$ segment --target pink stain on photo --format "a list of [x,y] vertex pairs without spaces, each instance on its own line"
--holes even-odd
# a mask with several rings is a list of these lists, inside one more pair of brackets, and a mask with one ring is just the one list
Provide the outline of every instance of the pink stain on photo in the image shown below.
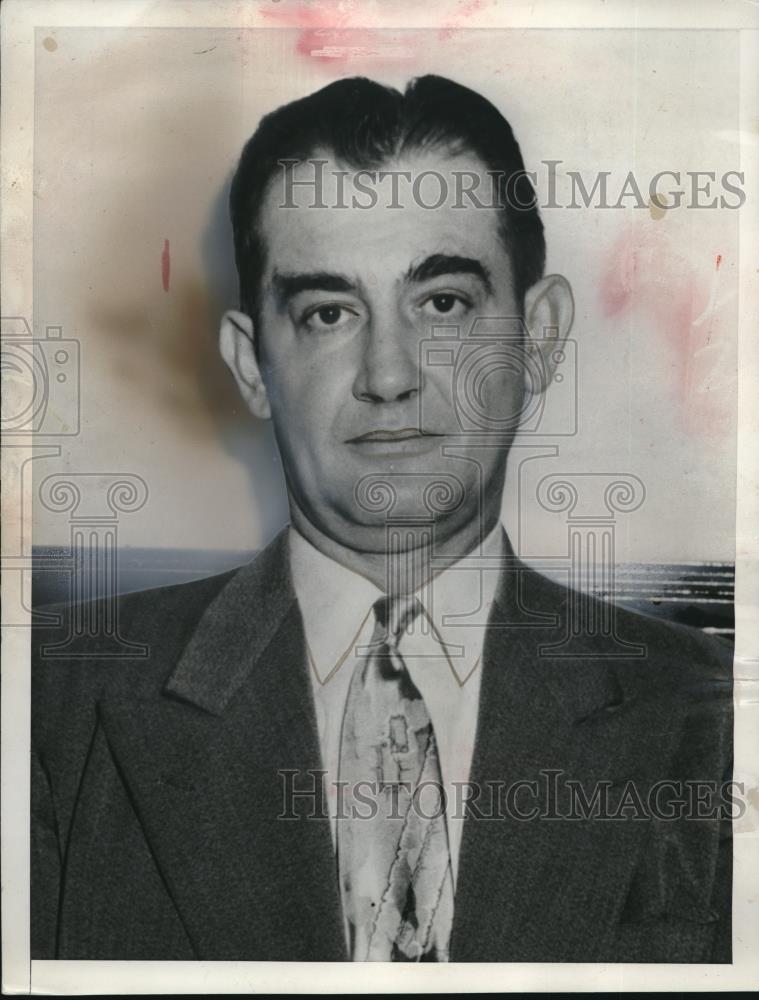
[[442,41],[453,39],[456,33],[467,26],[467,21],[486,7],[485,0],[458,0],[449,19],[438,29],[438,39]]
[[377,31],[366,24],[366,10],[360,11],[351,3],[338,5],[328,4],[283,3],[276,6],[261,8],[264,17],[282,27],[292,27],[301,29],[295,47],[296,53],[302,57],[342,68],[350,63],[353,71],[365,59],[369,59],[374,65],[376,60],[372,58],[381,55],[382,49],[387,43],[381,43]]
[[170,274],[170,247],[169,240],[165,238],[161,258],[161,267],[162,285],[164,292],[169,292]]
[[[298,56],[346,74],[366,74],[415,64],[429,49],[429,30],[394,30],[383,26],[379,16],[364,5],[347,0],[339,4],[323,2],[307,3],[293,3],[283,2],[260,8],[264,17],[279,26],[301,29],[294,48]],[[485,6],[485,0],[456,0],[439,11],[437,35],[439,41],[448,40]]]
[[670,357],[666,376],[685,425],[691,431],[702,433],[713,430],[729,417],[730,393],[725,384],[726,373],[723,357],[727,334],[717,297],[721,256],[709,254],[682,250],[659,227],[653,224],[628,228],[611,247],[601,276],[599,296],[602,314],[609,322],[610,331],[624,323],[628,329],[632,323],[664,346],[665,354],[655,354],[652,364],[661,365],[661,357]]

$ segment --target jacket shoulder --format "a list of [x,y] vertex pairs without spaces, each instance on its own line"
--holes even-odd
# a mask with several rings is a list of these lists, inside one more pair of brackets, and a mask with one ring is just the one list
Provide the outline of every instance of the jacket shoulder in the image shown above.
[[62,603],[35,608],[35,621],[31,633],[32,709],[32,741],[35,748],[42,750],[51,742],[74,736],[80,729],[91,731],[94,724],[96,702],[104,689],[116,678],[144,689],[146,695],[157,694],[207,608],[227,583],[239,572],[238,568],[221,574],[195,581],[82,602]]
[[733,646],[725,640],[694,627],[653,617],[569,588],[523,564],[520,568],[522,598],[528,608],[552,613],[556,622],[555,631],[560,634],[574,633],[576,654],[607,664],[609,668],[641,683],[668,688],[683,688],[696,694],[700,691],[713,692],[718,688],[725,692],[732,686]]

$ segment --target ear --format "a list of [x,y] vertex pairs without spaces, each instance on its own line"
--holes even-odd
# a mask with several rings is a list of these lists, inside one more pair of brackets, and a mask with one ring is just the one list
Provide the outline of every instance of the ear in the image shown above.
[[251,412],[260,419],[265,420],[271,418],[271,411],[268,396],[261,374],[255,351],[255,334],[253,321],[248,315],[236,310],[228,310],[221,319],[219,343],[221,355],[235,377],[240,393]]
[[545,391],[553,377],[558,363],[561,359],[561,348],[572,327],[574,316],[574,302],[571,287],[563,276],[556,274],[542,278],[526,291],[524,315],[527,328],[526,350],[530,353],[525,371],[526,391],[536,394]]

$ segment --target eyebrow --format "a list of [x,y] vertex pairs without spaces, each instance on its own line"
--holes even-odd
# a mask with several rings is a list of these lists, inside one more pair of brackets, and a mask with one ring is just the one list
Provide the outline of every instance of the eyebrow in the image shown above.
[[353,292],[357,290],[356,284],[342,274],[318,271],[289,274],[274,273],[271,282],[273,291],[280,304],[285,302],[304,291]]
[[409,269],[405,276],[405,280],[409,282],[422,282],[433,278],[457,274],[471,274],[480,280],[491,295],[493,290],[488,269],[477,259],[455,255],[433,254]]
[[[340,293],[354,293],[358,291],[358,285],[345,275],[335,272],[317,271],[313,272],[283,273],[275,271],[271,280],[273,292],[280,305],[304,291],[322,291]],[[441,254],[433,254],[409,268],[403,279],[408,283],[419,283],[446,275],[467,274],[475,276],[482,282],[488,293],[492,294],[493,289],[488,269],[477,259],[455,255]]]

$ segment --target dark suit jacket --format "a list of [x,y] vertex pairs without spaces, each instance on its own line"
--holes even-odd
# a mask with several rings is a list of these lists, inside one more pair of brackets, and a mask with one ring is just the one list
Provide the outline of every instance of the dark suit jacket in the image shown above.
[[[119,606],[121,636],[149,648],[143,659],[102,659],[99,637],[76,636],[75,621],[65,613],[59,629],[40,628],[33,635],[32,860],[32,957],[76,959],[346,960],[333,845],[327,818],[304,818],[314,803],[299,799],[299,819],[283,819],[283,769],[298,770],[301,789],[322,765],[300,614],[290,578],[282,534],[253,563],[211,579],[123,596]],[[731,655],[697,631],[618,611],[620,637],[646,646],[645,657],[614,659],[598,634],[576,636],[573,658],[560,658],[549,648],[566,634],[571,593],[516,561],[503,573],[486,636],[472,781],[482,783],[542,780],[541,771],[559,770],[589,793],[601,781],[619,798],[630,778],[643,799],[657,779],[719,781],[730,776],[732,733]],[[500,818],[465,820],[450,951],[451,961],[730,962],[731,823],[717,819],[520,819],[508,809]],[[65,659],[48,655],[61,636],[75,636]]]

